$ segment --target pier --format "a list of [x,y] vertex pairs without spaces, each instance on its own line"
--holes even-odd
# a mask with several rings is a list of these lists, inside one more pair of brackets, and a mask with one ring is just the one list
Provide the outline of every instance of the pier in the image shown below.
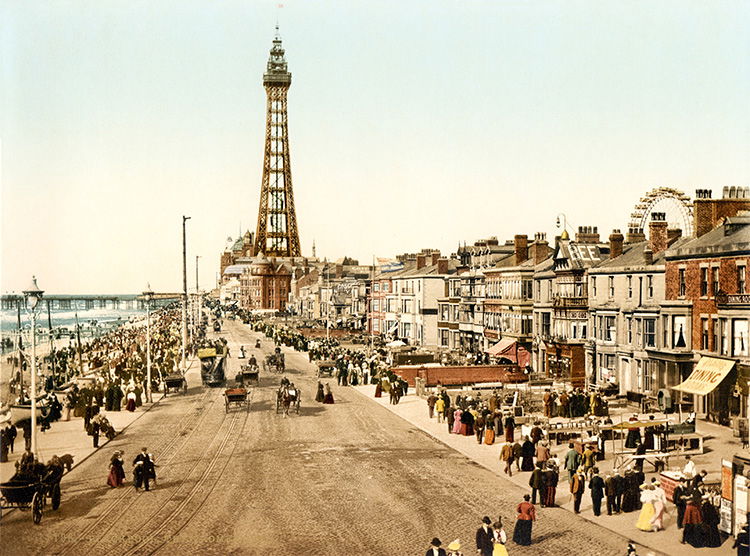
[[[51,310],[89,310],[93,309],[130,310],[146,310],[146,298],[139,294],[126,294],[124,295],[45,295],[43,301],[49,304]],[[20,294],[4,294],[1,298],[1,310],[16,310],[19,306],[24,308],[24,296]],[[181,298],[181,293],[155,293],[152,299],[152,308],[158,308],[166,305]]]

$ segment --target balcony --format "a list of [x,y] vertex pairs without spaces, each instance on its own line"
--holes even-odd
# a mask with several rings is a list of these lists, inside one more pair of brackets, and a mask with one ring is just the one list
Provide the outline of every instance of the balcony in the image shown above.
[[716,304],[720,305],[743,306],[750,306],[750,294],[726,294],[721,292],[715,295]]
[[558,308],[563,308],[584,309],[588,307],[588,301],[587,297],[569,297],[555,296],[553,299],[553,307]]

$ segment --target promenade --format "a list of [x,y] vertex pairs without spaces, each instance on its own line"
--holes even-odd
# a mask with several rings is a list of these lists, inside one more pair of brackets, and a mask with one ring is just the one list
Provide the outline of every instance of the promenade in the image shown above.
[[[99,448],[93,448],[93,438],[86,433],[83,425],[84,417],[73,417],[72,411],[70,421],[59,420],[52,423],[50,429],[44,432],[37,429],[38,456],[40,461],[46,462],[54,455],[60,456],[67,454],[73,455],[74,467],[79,465],[99,449],[105,448],[110,441],[105,435],[99,434]],[[164,398],[164,394],[160,392],[153,392],[153,403],[145,403],[132,412],[126,411],[123,406],[122,411],[102,411],[114,428],[117,434],[113,441],[120,440],[130,426]],[[24,441],[19,428],[19,434],[15,441],[14,452],[9,455],[9,462],[0,463],[0,482],[5,482],[16,472],[15,464],[21,457],[24,451]],[[198,370],[197,358],[193,357],[188,359],[188,370],[186,374],[189,386],[196,386],[200,384],[200,378]],[[126,458],[134,454],[126,454]]]
[[[638,554],[672,554],[690,555],[694,554],[725,555],[736,554],[732,547],[732,537],[719,548],[696,549],[681,542],[681,531],[676,526],[676,508],[670,503],[667,508],[670,514],[664,520],[665,529],[656,533],[643,532],[634,527],[638,517],[638,511],[611,516],[603,515],[597,517],[593,515],[590,494],[588,488],[584,494],[580,514],[576,517],[573,513],[572,497],[569,491],[566,472],[561,471],[556,498],[559,508],[537,508],[539,520],[543,520],[552,513],[568,512],[570,520],[584,519],[630,539],[648,550],[639,550]],[[511,478],[502,472],[499,455],[503,441],[502,437],[491,446],[477,443],[475,436],[463,436],[448,433],[447,425],[429,417],[426,399],[412,394],[402,397],[398,405],[390,404],[387,394],[380,398],[374,398],[375,385],[364,385],[350,388],[370,400],[397,415],[417,428],[495,474],[516,485],[531,491],[528,484],[530,472],[514,472]],[[717,470],[720,460],[740,451],[738,441],[732,437],[729,429],[700,421],[698,426],[700,430],[710,435],[711,450],[693,458],[698,468],[712,471],[707,479],[718,478]],[[559,445],[550,444],[551,451],[562,461],[568,449],[567,442]],[[612,458],[608,457],[599,467],[603,472],[611,467]],[[674,458],[670,466],[682,466],[684,458]],[[647,482],[656,475],[649,472],[648,465],[644,468]],[[516,439],[521,434],[517,428]]]

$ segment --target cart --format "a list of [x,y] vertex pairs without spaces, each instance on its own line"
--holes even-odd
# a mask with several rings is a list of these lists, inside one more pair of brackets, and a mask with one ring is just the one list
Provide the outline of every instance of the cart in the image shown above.
[[259,384],[259,369],[257,365],[251,365],[242,365],[241,367],[242,383],[250,383]]
[[320,378],[324,376],[333,377],[334,372],[336,368],[335,361],[333,360],[321,360],[316,362],[317,368],[317,377]]
[[51,499],[52,510],[56,510],[60,507],[61,495],[60,482],[63,472],[63,468],[51,467],[39,474],[33,474],[25,475],[17,474],[7,482],[0,484],[0,518],[4,509],[18,509],[22,511],[31,510],[33,523],[40,524],[43,514],[43,509],[47,502],[47,496]]
[[285,363],[284,356],[281,352],[276,354],[271,354],[267,356],[263,363],[264,371],[269,372],[280,374],[284,373],[285,367]]
[[180,373],[174,373],[166,376],[164,380],[165,382],[165,396],[169,393],[170,389],[177,391],[181,390],[185,393],[187,393],[187,382],[184,376]]
[[250,400],[249,391],[244,388],[234,388],[225,390],[225,410],[226,414],[230,411],[230,407],[237,409],[245,408],[246,412],[250,412]]

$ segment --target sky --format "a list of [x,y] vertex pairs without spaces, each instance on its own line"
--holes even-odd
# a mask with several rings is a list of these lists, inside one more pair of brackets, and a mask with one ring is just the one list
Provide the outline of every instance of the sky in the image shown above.
[[182,289],[182,215],[187,215],[188,283],[194,289],[196,255],[201,289],[215,285],[220,255],[228,236],[255,229],[261,183],[266,104],[262,78],[277,19],[292,79],[288,107],[292,179],[303,255],[311,255],[313,240],[320,258],[354,257],[363,262],[431,247],[450,254],[461,244],[494,235],[503,241],[521,233],[545,232],[552,241],[560,212],[570,227],[597,226],[605,238],[613,228],[624,229],[639,198],[656,186],[670,186],[694,196],[695,188],[712,188],[716,197],[726,185],[750,186],[750,1],[463,0],[337,1],[249,1],[131,0],[127,2],[0,0],[0,201],[2,205],[0,291],[22,291],[35,274],[42,289],[51,293],[136,293],[150,283],[156,292]]

